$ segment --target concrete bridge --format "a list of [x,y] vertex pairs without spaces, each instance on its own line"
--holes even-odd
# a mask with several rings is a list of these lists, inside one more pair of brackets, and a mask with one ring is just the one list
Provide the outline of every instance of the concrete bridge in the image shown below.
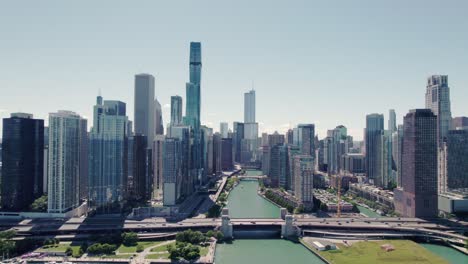
[[390,236],[419,236],[432,238],[447,239],[453,242],[463,242],[467,237],[461,234],[468,232],[466,223],[454,223],[450,225],[414,218],[300,218],[287,214],[285,209],[281,209],[281,218],[275,219],[230,219],[228,209],[223,209],[222,217],[214,219],[204,218],[193,218],[178,222],[167,222],[163,219],[126,220],[108,217],[100,219],[72,218],[67,220],[59,219],[13,221],[0,221],[0,229],[13,229],[17,231],[18,237],[35,237],[39,238],[55,236],[66,238],[85,238],[93,234],[105,234],[118,230],[124,232],[136,232],[142,237],[164,237],[188,229],[204,231],[219,229],[227,236],[233,236],[235,230],[280,230],[282,236],[299,236],[305,234],[312,234],[345,235],[359,237],[371,236],[370,234]]
[[257,175],[253,176],[245,175],[241,175],[236,177],[239,179],[264,179],[268,177],[265,175]]

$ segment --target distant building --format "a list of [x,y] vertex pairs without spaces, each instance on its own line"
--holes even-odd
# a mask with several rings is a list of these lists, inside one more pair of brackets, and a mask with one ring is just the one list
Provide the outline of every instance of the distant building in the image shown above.
[[390,132],[390,134],[392,134],[397,131],[396,118],[396,114],[394,109],[390,109],[389,112],[388,129]]
[[79,205],[79,172],[80,148],[80,123],[81,117],[76,113],[68,111],[58,111],[58,113],[49,113],[49,147],[48,192],[48,213],[64,213],[73,209]]
[[230,138],[222,138],[221,141],[221,169],[224,171],[229,171],[233,170],[233,166],[232,147],[232,139]]
[[242,145],[242,141],[244,140],[244,123],[238,122],[234,122],[234,128],[233,126],[234,132],[233,143],[234,161],[238,163],[242,162],[241,161]]
[[365,140],[366,152],[366,166],[367,176],[371,184],[375,184],[378,179],[381,167],[379,156],[379,144],[384,127],[384,116],[381,114],[370,114],[366,116]]
[[242,160],[242,163],[246,163],[257,160],[258,142],[258,124],[256,121],[256,99],[255,92],[256,91],[252,90],[244,94],[244,139],[245,141],[244,146],[246,154],[244,156],[244,160]]
[[13,113],[10,118],[3,118],[3,134],[1,152],[2,173],[0,178],[1,184],[1,198],[2,210],[7,211],[18,211],[26,209],[34,200],[43,194],[44,136],[44,120],[38,119],[34,119],[32,114],[18,113]]
[[452,124],[451,105],[450,98],[450,90],[448,84],[448,75],[433,75],[427,78],[427,86],[425,100],[426,98],[426,108],[432,110],[437,117],[438,146],[441,147],[448,134],[448,132],[451,128]]
[[171,96],[171,118],[170,125],[173,126],[181,125],[183,121],[182,118],[182,103],[183,105],[182,97],[180,96]]
[[229,130],[228,123],[224,122],[221,122],[220,125],[220,133],[222,138],[228,138],[228,134]]
[[165,138],[163,145],[163,204],[166,206],[174,206],[177,202],[180,197],[181,191],[181,181],[180,150],[180,141],[175,138]]
[[398,213],[405,217],[432,217],[437,216],[438,209],[437,204],[437,118],[430,109],[417,109],[409,112],[404,119],[404,128],[402,162],[402,187],[394,190],[395,194],[395,208]]
[[439,192],[443,193],[447,192],[451,189],[468,188],[468,130],[452,130],[448,132],[446,143],[445,142],[439,156],[443,158],[438,162],[442,169],[439,169],[439,175],[441,175],[439,181]]
[[457,130],[467,130],[468,128],[468,117],[461,116],[463,117],[456,117],[452,119],[452,129]]
[[147,140],[146,136],[137,134],[132,136],[128,138],[128,180],[131,184],[131,187],[129,191],[131,197],[137,200],[147,200],[151,198],[152,189],[151,188],[152,179],[149,178],[147,174],[147,164],[146,160],[147,152]]
[[[135,134],[145,135],[149,143],[153,142],[154,137],[156,129],[155,122],[155,96],[155,80],[153,76],[149,74],[139,74],[135,76],[134,104],[134,130]],[[147,144],[151,149],[152,145]]]
[[294,142],[295,145],[299,146],[302,155],[309,155],[315,158],[315,125],[313,124],[299,124],[297,128],[297,134],[296,139]]
[[364,154],[358,153],[349,153],[342,156],[342,162],[344,166],[343,169],[346,172],[353,174],[360,174],[365,173],[365,158]]
[[313,202],[313,166],[314,162],[312,157],[308,155],[296,155],[294,159],[295,187],[295,197],[302,203],[309,203]]
[[270,160],[269,165],[270,163],[269,174],[268,174],[271,184],[271,186],[276,188],[280,187],[285,188],[287,187],[287,165],[288,157],[287,146],[283,144],[279,143],[271,147],[269,156]]
[[155,115],[154,113],[155,119],[155,135],[160,135],[164,134],[164,128],[162,114],[162,110],[161,105],[157,99],[155,99],[154,103]]
[[295,157],[296,155],[300,155],[300,150],[298,146],[288,144],[287,147],[287,153],[288,157],[287,164],[287,178],[286,189],[290,190],[295,191]]
[[157,135],[153,142],[152,155],[153,177],[153,183],[152,198],[155,199],[159,198],[163,191],[163,185],[164,181],[163,174],[163,148],[164,144],[165,136],[161,135]]

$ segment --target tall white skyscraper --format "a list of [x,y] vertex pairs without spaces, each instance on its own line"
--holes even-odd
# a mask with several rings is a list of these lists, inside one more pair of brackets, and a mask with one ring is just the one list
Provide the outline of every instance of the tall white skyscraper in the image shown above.
[[145,135],[150,143],[147,147],[151,148],[152,144],[155,134],[156,129],[155,124],[155,108],[154,104],[155,96],[155,80],[153,76],[149,74],[139,74],[135,76],[134,104],[134,130],[135,134]]
[[255,91],[253,90],[250,91],[244,94],[244,123],[254,123],[256,122],[255,117],[256,112],[255,109]]
[[428,78],[427,83],[426,98],[426,108],[431,110],[437,117],[438,146],[441,147],[443,142],[447,138],[448,132],[451,128],[452,122],[451,108],[450,97],[450,90],[448,84],[448,75],[433,75]]
[[392,135],[397,130],[396,119],[396,114],[394,109],[390,109],[389,112],[388,129]]
[[226,122],[221,122],[220,125],[220,133],[222,138],[227,138],[228,136],[228,128],[229,130],[228,123]]
[[79,170],[80,148],[80,123],[81,117],[76,113],[69,111],[58,111],[58,113],[49,113],[49,157],[48,180],[48,213],[64,213],[75,208],[79,205]]
[[244,136],[246,144],[246,152],[250,153],[248,159],[252,161],[257,159],[258,143],[258,123],[256,123],[255,110],[256,99],[255,96],[255,92],[256,91],[252,90],[244,94]]

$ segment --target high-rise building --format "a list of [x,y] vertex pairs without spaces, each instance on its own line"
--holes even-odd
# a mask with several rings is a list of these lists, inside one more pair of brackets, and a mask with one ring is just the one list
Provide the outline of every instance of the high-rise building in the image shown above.
[[234,135],[235,135],[233,139],[234,151],[234,161],[238,163],[242,162],[241,161],[242,146],[242,142],[244,139],[244,123],[238,122],[234,122],[234,128],[233,126],[234,131]]
[[3,135],[1,153],[2,173],[0,178],[1,184],[1,198],[2,210],[9,211],[17,211],[25,209],[37,198],[43,194],[44,136],[44,120],[40,119],[34,119],[32,114],[18,113],[12,113],[10,118],[3,118]]
[[181,125],[183,120],[182,119],[182,102],[183,104],[182,97],[180,96],[171,96],[171,118],[170,125],[172,126]]
[[300,155],[300,151],[299,147],[294,145],[288,144],[287,147],[287,154],[288,156],[286,173],[287,171],[287,177],[286,181],[287,181],[286,185],[286,189],[290,190],[295,191],[295,175],[294,168],[295,170],[294,160],[296,155]]
[[232,139],[230,138],[222,138],[221,141],[221,169],[224,171],[229,171],[233,170],[233,166],[232,147]]
[[398,125],[398,127],[397,131],[393,133],[392,138],[392,155],[395,166],[396,172],[396,183],[398,187],[401,187],[401,174],[402,160],[403,138],[403,125]]
[[457,130],[466,129],[464,130],[468,129],[468,117],[467,117],[461,116],[463,117],[456,117],[452,119],[452,129]]
[[301,149],[301,154],[304,155],[309,155],[313,157],[315,157],[315,125],[313,124],[299,124],[297,128],[297,135],[296,140],[298,140],[293,143],[296,145]]
[[416,109],[409,112],[404,118],[403,152],[402,155],[402,187],[394,190],[395,196],[395,208],[398,213],[405,217],[433,217],[437,216],[438,209],[437,188],[437,159],[438,155],[437,148],[437,118],[430,109]]
[[366,166],[367,176],[370,183],[374,184],[375,181],[379,174],[381,166],[379,156],[379,148],[378,148],[382,133],[384,129],[384,116],[381,114],[370,114],[366,116],[365,140],[366,156]]
[[452,124],[451,105],[450,100],[450,90],[448,84],[448,75],[433,75],[427,78],[426,101],[426,108],[432,110],[437,117],[438,146],[441,147],[448,134],[448,132],[451,128]]
[[250,155],[249,160],[242,161],[245,162],[253,161],[257,159],[258,143],[258,124],[256,121],[256,109],[255,111],[256,103],[256,98],[254,89],[244,94],[244,137],[246,141],[246,145],[247,149],[246,150]]
[[152,157],[153,174],[152,199],[158,199],[162,195],[164,178],[163,177],[163,148],[164,144],[165,136],[161,135],[156,135],[154,141],[153,140]]
[[58,113],[49,113],[49,153],[48,186],[48,213],[64,213],[75,208],[79,205],[79,182],[80,140],[80,124],[81,117],[76,113],[69,111],[58,111]]
[[156,129],[155,122],[155,80],[153,76],[149,74],[139,74],[135,76],[134,104],[134,130],[135,134],[145,135],[149,143],[148,145],[151,149]]
[[140,200],[146,200],[150,198],[152,190],[151,187],[151,179],[148,178],[146,165],[147,165],[146,159],[147,149],[147,141],[146,136],[136,134],[128,138],[128,157],[127,155],[128,165],[127,167],[128,171],[128,185],[129,189],[128,192],[129,196],[133,199]]
[[378,170],[376,176],[374,179],[374,185],[386,189],[391,187],[395,183],[396,185],[396,178],[393,172],[394,165],[393,161],[392,150],[392,136],[388,130],[384,130],[380,136],[380,138],[377,143],[377,147],[378,151],[377,156],[378,157],[379,171]]
[[313,202],[313,179],[314,163],[313,158],[309,155],[296,155],[294,159],[294,169],[295,189],[294,193],[296,198],[302,203],[309,203]]
[[446,143],[444,144],[445,158],[444,164],[445,170],[445,177],[442,177],[440,183],[442,187],[441,190],[442,193],[454,189],[468,188],[468,130],[450,130],[448,134]]
[[175,138],[165,138],[163,145],[163,204],[166,206],[171,206],[175,205],[181,194],[181,168],[180,163],[181,159],[180,150],[180,141]]
[[188,196],[194,191],[196,180],[190,172],[190,127],[181,125],[179,126],[175,126],[170,128],[170,133],[167,137],[179,139],[180,145],[180,166],[182,178],[180,183],[182,187],[181,188],[181,194]]
[[397,131],[396,118],[396,114],[394,109],[390,109],[389,112],[388,129],[390,132],[390,134],[392,134]]
[[160,135],[164,134],[164,128],[162,114],[162,110],[161,105],[157,99],[155,99],[154,103],[155,115],[154,113],[155,121],[155,135]]
[[89,195],[90,205],[105,210],[114,205],[123,201],[127,187],[127,167],[128,163],[127,156],[127,139],[128,141],[127,127],[128,119],[126,115],[125,103],[118,101],[102,101],[102,97],[98,96],[96,105],[94,107],[94,113],[95,113],[93,126],[89,135],[89,179],[88,183],[89,187]]
[[270,166],[268,175],[270,179],[271,185],[273,187],[278,187],[287,188],[288,182],[288,178],[287,180],[288,174],[287,172],[288,168],[288,150],[287,146],[281,143],[279,143],[272,146],[270,150],[270,163],[269,161]]
[[220,125],[220,133],[222,138],[228,138],[228,134],[229,130],[228,123],[226,122],[221,122]]

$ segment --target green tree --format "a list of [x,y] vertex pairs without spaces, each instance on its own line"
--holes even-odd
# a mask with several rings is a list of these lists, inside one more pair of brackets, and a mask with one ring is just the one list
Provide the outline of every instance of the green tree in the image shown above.
[[73,249],[71,247],[67,247],[65,251],[65,253],[67,256],[71,256],[73,253]]
[[136,246],[138,241],[138,237],[136,233],[132,232],[128,232],[130,233],[123,233],[122,236],[122,243],[126,246]]
[[144,251],[144,249],[143,245],[139,244],[138,244],[136,248],[136,252],[139,252],[137,253],[142,252]]
[[30,206],[30,211],[35,212],[47,212],[47,210],[48,200],[47,195],[43,195],[35,200]]

